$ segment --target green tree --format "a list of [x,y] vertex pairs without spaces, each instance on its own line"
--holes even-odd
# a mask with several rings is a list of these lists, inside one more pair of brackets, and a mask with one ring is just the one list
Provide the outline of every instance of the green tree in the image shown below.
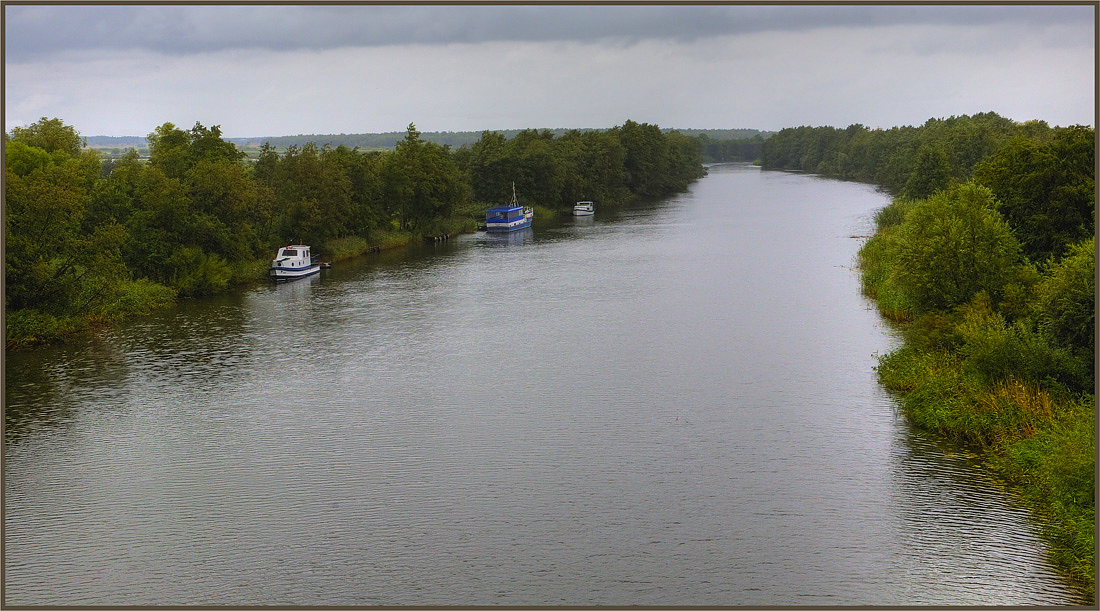
[[84,141],[74,127],[66,125],[59,118],[43,118],[27,127],[17,127],[12,130],[11,141],[18,142],[44,150],[48,153],[58,152],[71,157],[75,157],[79,155],[84,145]]
[[652,197],[662,194],[664,177],[667,171],[668,158],[667,143],[658,126],[628,120],[621,126],[611,130],[619,139],[625,151],[624,166],[628,188],[636,195],[644,197]]
[[470,148],[467,169],[470,176],[473,197],[476,201],[495,203],[502,203],[511,199],[511,184],[516,178],[515,160],[509,150],[508,140],[500,132],[482,132],[481,138]]
[[981,290],[998,299],[1022,262],[1019,245],[1004,220],[994,208],[993,194],[987,188],[968,183],[938,193],[912,206],[895,232],[889,254],[892,281],[897,288],[906,294],[917,313],[935,310],[945,310],[966,303]]
[[1070,247],[1067,256],[1053,266],[1036,288],[1037,302],[1037,314],[1040,325],[1058,343],[1081,350],[1091,356],[1095,346],[1095,276],[1096,272],[1095,257],[1096,244],[1094,237]]
[[1013,139],[975,168],[975,180],[991,188],[1000,203],[999,209],[1018,237],[1026,254],[1033,260],[1042,261],[1049,257],[1061,257],[1071,245],[1093,234],[1095,195],[1094,173],[1095,157],[1094,129],[1085,127],[1056,128],[1050,142],[1043,142],[1023,137]]
[[36,146],[29,145],[22,141],[12,140],[6,145],[5,158],[7,168],[17,176],[23,177],[28,175],[35,170],[51,164],[55,159],[45,150]]
[[923,199],[947,187],[951,180],[952,174],[947,154],[942,147],[925,144],[918,150],[912,171],[901,192],[901,196],[912,199]]
[[470,187],[466,178],[445,149],[439,145],[422,140],[414,124],[409,124],[405,138],[386,159],[382,174],[387,198],[392,202],[400,228],[410,230],[430,230],[433,222],[451,215],[456,208],[470,199]]

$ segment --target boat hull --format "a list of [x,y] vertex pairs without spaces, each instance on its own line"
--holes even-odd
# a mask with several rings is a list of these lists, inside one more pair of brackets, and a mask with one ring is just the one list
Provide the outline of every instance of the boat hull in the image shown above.
[[269,270],[270,277],[277,280],[302,278],[308,276],[319,273],[321,268],[320,264],[315,264],[307,267],[295,268],[286,268],[274,267]]
[[527,218],[507,223],[486,223],[486,232],[509,232],[527,228],[532,226],[533,218]]
[[574,210],[572,214],[575,216],[590,216],[594,215],[594,210]]

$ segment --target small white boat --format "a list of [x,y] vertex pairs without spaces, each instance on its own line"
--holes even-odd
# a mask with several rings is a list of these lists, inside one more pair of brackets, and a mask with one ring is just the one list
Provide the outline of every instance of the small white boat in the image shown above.
[[572,214],[575,216],[585,216],[594,215],[594,203],[590,201],[579,201],[574,205]]
[[290,279],[308,276],[319,272],[321,268],[320,263],[313,263],[311,259],[310,247],[305,245],[289,245],[279,249],[278,254],[271,264],[269,274],[273,279]]

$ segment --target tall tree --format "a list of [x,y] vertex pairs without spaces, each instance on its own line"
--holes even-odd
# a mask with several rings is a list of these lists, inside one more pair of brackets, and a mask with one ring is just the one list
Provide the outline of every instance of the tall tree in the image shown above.
[[79,155],[84,144],[84,140],[80,136],[76,129],[67,125],[58,118],[43,118],[27,127],[17,127],[12,130],[11,140],[39,148],[49,153],[58,152],[68,156],[75,157]]

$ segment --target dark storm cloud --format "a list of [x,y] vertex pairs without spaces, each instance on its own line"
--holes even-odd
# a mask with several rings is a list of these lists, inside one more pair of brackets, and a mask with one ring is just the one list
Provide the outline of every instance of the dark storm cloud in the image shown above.
[[794,31],[843,26],[932,25],[973,26],[1008,23],[1031,27],[1076,23],[1093,18],[1090,6],[123,6],[6,6],[7,56],[10,61],[30,61],[56,52],[88,50],[151,50],[176,55],[240,48],[276,50],[315,50],[342,47],[506,41],[602,40],[614,38],[627,41],[658,38],[688,40],[718,35],[772,31]]

